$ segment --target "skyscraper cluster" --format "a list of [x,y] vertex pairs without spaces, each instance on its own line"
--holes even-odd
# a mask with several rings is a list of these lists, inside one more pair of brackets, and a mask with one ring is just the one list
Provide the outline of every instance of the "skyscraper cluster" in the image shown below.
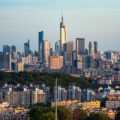
[[120,59],[120,53],[116,51],[98,51],[98,42],[93,40],[90,41],[88,47],[85,46],[86,42],[85,38],[81,38],[77,37],[74,41],[68,41],[67,36],[67,32],[63,16],[61,17],[60,28],[60,35],[59,40],[55,42],[55,49],[51,48],[51,45],[49,40],[44,39],[45,35],[44,31],[42,31],[38,32],[38,50],[37,50],[33,52],[30,47],[30,40],[24,43],[24,50],[23,52],[19,52],[16,47],[15,45],[9,46],[10,45],[5,45],[3,46],[3,50],[0,54],[0,70],[4,70],[6,71],[10,70],[15,71],[57,71],[55,70],[66,72],[77,72],[80,70],[92,68],[93,69],[101,69],[107,63],[110,65],[115,63],[116,62]]
[[85,38],[76,38],[75,45],[75,49],[74,46],[74,41],[68,41],[67,38],[66,26],[65,25],[63,15],[60,24],[60,40],[56,41],[55,46],[55,51],[52,51],[54,50],[50,48],[50,42],[48,40],[44,40],[44,33],[43,31],[39,32],[38,37],[39,35],[38,42],[38,61],[44,66],[51,69],[63,69],[67,67],[81,69],[83,68],[84,60],[82,59],[88,58],[89,60],[88,56],[90,56],[94,58],[97,53],[98,49],[97,42],[95,41],[91,41],[89,44],[89,50],[87,49],[85,49]]

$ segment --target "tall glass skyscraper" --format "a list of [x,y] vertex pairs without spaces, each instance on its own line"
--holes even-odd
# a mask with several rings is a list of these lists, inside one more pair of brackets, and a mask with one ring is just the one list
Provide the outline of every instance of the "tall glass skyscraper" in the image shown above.
[[63,17],[62,16],[62,20],[60,24],[60,49],[61,55],[63,51],[63,46],[65,42],[66,44],[66,27],[65,26]]
[[28,39],[28,42],[24,43],[24,54],[26,58],[30,53],[30,41]]
[[94,41],[94,47],[95,55],[98,51],[98,42],[96,41]]
[[84,54],[85,50],[85,39],[83,38],[76,38],[76,50],[77,54],[82,55]]
[[10,46],[8,45],[4,45],[3,48],[3,53],[10,53]]
[[42,31],[38,33],[38,61],[41,63],[43,63],[43,55],[44,57],[43,52],[43,44],[44,36],[44,32]]

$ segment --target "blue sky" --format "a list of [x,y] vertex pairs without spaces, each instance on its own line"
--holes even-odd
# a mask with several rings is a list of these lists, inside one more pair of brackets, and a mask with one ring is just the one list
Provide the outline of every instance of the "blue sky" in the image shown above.
[[76,37],[82,37],[86,38],[86,47],[88,47],[88,43],[90,40],[94,40],[99,42],[99,49],[104,50],[112,49],[113,50],[120,50],[119,43],[120,45],[120,1],[118,0],[0,0],[0,50],[2,49],[2,45],[7,44],[11,45],[14,44],[18,47],[18,49],[22,51],[24,42],[26,42],[28,38],[29,39],[31,40],[31,47],[33,50],[38,48],[38,44],[37,46],[38,40],[37,35],[39,31],[44,30],[45,32],[45,39],[46,39],[50,40],[52,48],[54,45],[55,41],[59,40],[59,25],[61,18],[61,12],[63,11],[66,26],[67,30],[67,37],[68,41],[74,41]]

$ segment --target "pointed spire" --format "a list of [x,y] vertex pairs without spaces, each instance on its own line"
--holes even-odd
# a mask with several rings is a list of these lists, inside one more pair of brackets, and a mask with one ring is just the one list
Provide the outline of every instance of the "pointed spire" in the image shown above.
[[62,24],[64,21],[64,19],[62,15]]
[[62,18],[61,25],[61,27],[65,27],[64,23],[64,19],[63,14],[61,18]]
[[63,10],[61,13],[62,21],[63,23]]

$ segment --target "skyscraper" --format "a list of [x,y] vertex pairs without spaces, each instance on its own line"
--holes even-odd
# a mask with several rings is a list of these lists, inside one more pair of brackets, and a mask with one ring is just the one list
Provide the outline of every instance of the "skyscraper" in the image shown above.
[[98,42],[96,41],[94,41],[94,47],[95,55],[98,51]]
[[61,55],[63,51],[63,46],[65,42],[66,44],[66,27],[65,26],[63,17],[62,16],[62,20],[60,24],[60,49]]
[[85,50],[85,39],[83,38],[76,38],[76,50],[77,54],[82,55],[84,54]]
[[43,63],[43,44],[44,36],[44,32],[42,31],[38,33],[38,61],[41,63]]
[[3,48],[3,53],[10,53],[10,46],[8,45],[4,45]]
[[74,46],[74,42],[72,41],[68,42],[67,42],[63,45],[64,55],[64,65],[68,65],[72,66],[72,54]]
[[68,41],[70,42],[66,42],[63,46],[64,53],[65,52],[72,52],[74,47],[74,42],[72,41]]
[[11,70],[11,54],[0,52],[0,71],[2,69],[7,70]]
[[30,41],[28,39],[28,42],[24,43],[24,54],[26,58],[30,53]]
[[12,45],[11,48],[11,53],[12,59],[17,60],[17,49],[15,45]]
[[43,45],[44,56],[43,54],[44,58],[43,56],[44,61],[44,65],[47,67],[49,67],[49,63],[50,51],[50,44],[49,40],[44,40]]
[[89,44],[89,55],[93,57],[95,56],[95,52],[94,41],[90,41]]
[[60,55],[60,40],[56,42],[55,45],[55,55]]
[[96,55],[98,51],[98,45],[97,41],[90,41],[89,44],[89,52],[90,56],[91,56],[95,57],[95,53]]

